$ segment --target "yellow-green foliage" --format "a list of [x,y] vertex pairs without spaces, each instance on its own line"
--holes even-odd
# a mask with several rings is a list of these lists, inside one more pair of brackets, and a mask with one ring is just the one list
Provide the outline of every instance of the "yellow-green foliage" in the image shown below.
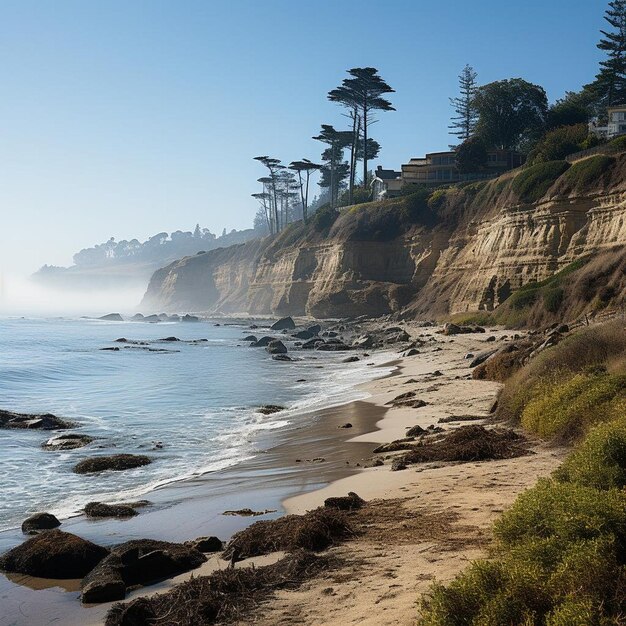
[[611,156],[601,155],[596,155],[577,162],[565,173],[563,179],[571,189],[578,191],[587,189],[602,180],[610,171],[615,162],[615,158]]
[[563,482],[569,482],[601,489],[617,488],[621,489],[626,487],[626,414],[613,421],[597,426],[591,430],[586,438],[554,473],[555,478]]
[[580,373],[568,378],[560,376],[550,377],[536,383],[532,391],[532,397],[525,405],[522,412],[521,422],[523,427],[545,439],[558,439],[570,441],[577,439],[595,424],[612,420],[626,413],[626,375],[599,373]]
[[553,184],[569,167],[568,162],[556,160],[539,163],[523,169],[513,178],[512,187],[513,191],[517,195],[521,202],[530,203],[536,202],[545,195],[548,190]]

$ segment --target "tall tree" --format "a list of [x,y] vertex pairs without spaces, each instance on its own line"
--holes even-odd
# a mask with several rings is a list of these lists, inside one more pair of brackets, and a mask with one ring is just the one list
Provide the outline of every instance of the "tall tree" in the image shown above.
[[538,136],[545,127],[548,107],[546,94],[543,88],[518,78],[493,82],[478,88],[474,100],[478,117],[476,132],[488,146],[495,146],[501,149],[515,149],[522,146],[522,138],[526,141]]
[[268,170],[269,174],[271,191],[273,198],[273,206],[274,216],[275,232],[277,233],[280,229],[279,225],[278,204],[278,192],[277,188],[278,176],[278,172],[284,168],[279,159],[273,158],[265,155],[263,156],[254,157],[254,160],[256,160],[263,164]]
[[602,38],[596,46],[607,54],[607,58],[600,62],[600,71],[596,77],[595,88],[600,100],[607,106],[617,103],[621,103],[626,97],[626,0],[614,0],[609,3],[604,18],[612,30],[601,30]]
[[[356,118],[353,124],[352,138],[361,133],[364,145],[368,144],[368,130],[370,125],[376,121],[374,111],[394,111],[395,109],[388,100],[381,96],[395,92],[378,73],[378,69],[371,67],[364,68],[353,68],[347,71],[350,77],[343,80],[341,87],[330,94],[340,90],[337,101],[343,103],[353,103],[346,106],[353,106],[360,121]],[[367,151],[364,150],[363,167],[363,181],[367,181],[368,161]]]
[[477,74],[468,63],[463,69],[458,78],[459,84],[459,96],[449,99],[455,113],[451,119],[450,130],[450,134],[454,135],[459,138],[461,142],[465,141],[471,137],[475,129],[478,120],[478,116],[474,102],[474,97],[478,88],[477,81]]
[[[327,125],[323,124],[319,135],[312,138],[322,142],[329,146],[322,154],[322,160],[326,163],[322,171],[324,179],[329,183],[330,191],[330,201],[331,207],[335,206],[337,198],[337,193],[339,186],[340,176],[343,172],[343,180],[347,176],[349,166],[343,167],[343,150],[352,142],[352,135],[351,131],[338,131],[331,125]],[[322,183],[321,187],[328,186]]]
[[[297,173],[303,214],[303,220],[306,224],[308,221],[308,201],[310,177],[312,173],[321,169],[321,165],[313,163],[307,159],[300,159],[302,160],[290,162],[289,169]],[[303,173],[305,174],[305,178],[303,180]]]

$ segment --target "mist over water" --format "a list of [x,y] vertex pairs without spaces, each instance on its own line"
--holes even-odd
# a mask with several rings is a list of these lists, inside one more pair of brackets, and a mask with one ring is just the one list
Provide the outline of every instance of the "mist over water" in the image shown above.
[[113,288],[98,285],[93,288],[74,289],[45,285],[29,277],[12,273],[0,275],[0,315],[19,316],[35,315],[40,316],[98,316],[113,312],[129,313],[138,311],[138,306],[145,292],[147,285],[127,286]]

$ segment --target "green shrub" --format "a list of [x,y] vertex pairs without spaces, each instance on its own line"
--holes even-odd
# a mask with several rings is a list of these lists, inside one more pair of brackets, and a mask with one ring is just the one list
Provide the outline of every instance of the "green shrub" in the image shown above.
[[604,151],[608,154],[618,154],[626,151],[626,135],[622,135],[610,141],[606,146]]
[[626,538],[626,495],[618,490],[599,491],[595,489],[574,484],[563,484],[547,479],[541,479],[536,486],[522,493],[513,504],[494,524],[494,533],[501,548],[520,547],[539,538],[554,540],[554,544],[562,554],[566,553],[571,543],[603,537],[613,539],[621,546]]
[[564,290],[559,287],[550,287],[544,291],[543,296],[543,303],[546,310],[551,313],[556,313],[560,308],[564,298]]
[[539,163],[565,159],[564,158],[568,155],[584,149],[584,143],[589,133],[587,123],[578,124],[563,126],[547,132],[528,155],[527,164],[532,165]]
[[512,190],[522,202],[529,203],[536,202],[545,195],[548,190],[561,175],[570,167],[568,163],[564,161],[557,160],[540,163],[522,169],[514,178],[512,184]]
[[522,411],[521,422],[523,427],[543,438],[550,439],[555,438],[564,441],[573,441],[579,439],[592,425],[617,418],[626,407],[625,399],[626,393],[626,375],[609,374],[605,372],[597,373],[579,373],[567,378],[557,373],[534,385],[531,399],[527,401]]
[[593,599],[577,596],[570,596],[555,608],[546,618],[546,626],[600,626],[598,606],[594,606]]
[[418,190],[411,194],[403,197],[401,202],[398,207],[404,220],[411,223],[430,223],[432,219],[432,214],[428,205],[428,199],[430,195],[430,189],[421,186]]
[[610,156],[602,155],[597,155],[576,162],[571,167],[564,175],[564,180],[572,190],[578,191],[585,190],[601,181],[603,177],[609,173],[615,162],[615,158]]
[[569,482],[600,489],[622,488],[626,487],[626,420],[622,418],[615,421],[597,426],[591,430],[585,439],[554,473],[555,478],[563,482]]
[[324,205],[316,211],[313,217],[312,222],[315,229],[320,232],[330,229],[339,216],[339,212],[329,205]]

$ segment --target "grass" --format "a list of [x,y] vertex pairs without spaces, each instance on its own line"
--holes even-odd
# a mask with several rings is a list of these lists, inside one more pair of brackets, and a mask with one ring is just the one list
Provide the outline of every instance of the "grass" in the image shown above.
[[512,189],[522,203],[532,203],[536,202],[543,197],[558,178],[570,167],[567,162],[557,160],[539,163],[523,169],[514,177],[512,184]]
[[578,191],[587,190],[598,184],[611,170],[615,162],[615,157],[604,155],[596,155],[574,163],[564,175],[562,180],[573,190]]

